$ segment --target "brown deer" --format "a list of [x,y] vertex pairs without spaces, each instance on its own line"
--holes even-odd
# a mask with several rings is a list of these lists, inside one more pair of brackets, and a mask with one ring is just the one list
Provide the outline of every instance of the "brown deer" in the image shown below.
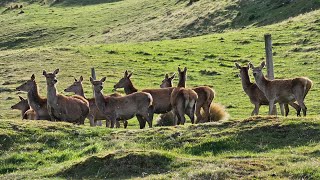
[[59,94],[58,93],[56,87],[57,80],[56,79],[56,75],[58,74],[59,70],[60,69],[56,69],[53,73],[47,73],[44,69],[43,74],[46,79],[47,85],[47,89],[48,111],[51,118],[51,120],[53,120],[57,119],[63,121],[80,124],[84,124],[84,121],[87,116],[89,112],[89,103],[86,99],[82,97],[77,95],[69,97]]
[[12,106],[11,105],[11,109],[16,109],[21,111],[21,115],[22,119],[26,119],[33,120],[36,118],[36,115],[34,110],[30,109],[30,107],[28,103],[28,100],[23,98],[24,97],[19,96],[20,100],[19,102]]
[[265,62],[263,61],[260,66],[256,67],[251,63],[249,63],[250,68],[252,68],[254,77],[257,85],[260,90],[264,93],[269,102],[269,115],[271,115],[273,109],[273,105],[278,102],[280,104],[287,104],[292,102],[297,101],[303,112],[303,115],[306,116],[307,107],[305,105],[304,101],[305,97],[312,86],[312,82],[310,79],[303,77],[294,78],[290,79],[280,79],[270,80],[265,77],[262,72],[263,67],[265,66]]
[[132,93],[132,94],[120,97],[104,96],[102,95],[103,84],[106,79],[105,77],[100,80],[93,80],[90,76],[90,81],[94,87],[95,101],[98,108],[111,122],[111,128],[113,128],[116,121],[121,119],[126,120],[130,119],[136,115],[139,121],[140,129],[143,129],[145,126],[145,121],[147,121],[150,129],[152,126],[153,114],[152,97],[149,93],[141,92]]
[[[263,92],[261,91],[255,83],[250,82],[249,74],[248,71],[250,67],[249,64],[246,66],[241,67],[238,63],[235,63],[236,68],[240,70],[240,76],[242,84],[243,89],[245,92],[249,97],[250,101],[255,107],[251,114],[251,116],[260,114],[259,113],[259,109],[261,105],[269,105],[269,103]],[[298,104],[297,104],[293,102],[289,102],[289,103],[292,107],[296,109],[297,113],[297,116],[300,116],[300,113],[301,109]],[[285,110],[285,116],[288,116],[289,110],[288,103],[284,104]]]
[[27,95],[28,103],[33,110],[34,110],[36,114],[35,119],[40,120],[38,119],[45,120],[50,120],[50,116],[48,112],[47,105],[47,98],[44,98],[40,97],[37,84],[35,80],[35,76],[34,73],[31,77],[31,79],[27,81],[15,89],[17,90],[27,92]]
[[[170,101],[171,94],[174,88],[165,88],[163,89],[145,89],[141,91],[143,92],[150,93],[153,99],[153,101],[154,113],[158,114],[162,114],[171,111],[172,107]],[[127,95],[130,94],[137,92],[139,91],[134,87],[134,86],[131,80],[132,73],[129,74],[127,70],[126,70],[124,74],[124,77],[119,80],[119,82],[114,85],[114,90],[116,90],[118,88],[124,88],[124,90]]]
[[[72,85],[71,85],[63,91],[68,92],[72,92],[87,99],[89,103],[90,110],[88,115],[87,118],[88,118],[90,122],[90,126],[100,125],[101,121],[106,119],[105,115],[101,112],[99,110],[97,106],[96,107],[95,99],[93,98],[86,98],[84,92],[82,83],[83,79],[83,76],[80,76],[79,80],[75,79],[75,80]],[[122,95],[115,93],[110,96],[119,97]],[[119,121],[116,121],[116,127],[120,127]],[[124,121],[124,128],[126,128],[128,123],[126,122],[128,121]],[[106,123],[106,127],[109,127],[109,122],[107,119]],[[97,122],[98,121],[100,122]]]
[[[206,86],[198,86],[200,87],[191,88],[197,93],[198,97],[198,100],[196,104],[196,108],[195,113],[197,117],[197,119],[196,123],[199,123],[210,122],[210,106],[215,96],[215,92],[210,87]],[[160,86],[161,88],[172,87],[173,87],[172,80],[174,79],[175,75],[174,73],[170,78],[167,73],[165,76],[165,78]],[[202,108],[204,112],[202,113],[201,112],[201,108]]]
[[175,121],[174,125],[176,125],[181,123],[182,125],[185,123],[185,119],[184,115],[186,114],[188,115],[190,119],[192,124],[194,123],[194,114],[198,97],[197,93],[193,90],[188,88],[186,88],[186,80],[187,76],[186,75],[187,70],[186,66],[182,72],[179,66],[178,68],[179,76],[179,82],[176,88],[172,91],[170,100],[174,114],[175,114]]

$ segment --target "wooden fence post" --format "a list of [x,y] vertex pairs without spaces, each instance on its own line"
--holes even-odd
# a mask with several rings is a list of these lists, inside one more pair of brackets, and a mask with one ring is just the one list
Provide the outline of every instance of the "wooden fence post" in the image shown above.
[[[271,80],[275,79],[274,78],[274,73],[273,60],[272,45],[271,34],[266,34],[264,35],[265,43],[266,60],[267,74],[267,78]],[[277,109],[275,104],[273,110],[272,114],[274,115],[277,115]],[[280,106],[282,116],[283,114],[284,116],[284,107],[282,106]]]
[[[96,75],[95,70],[92,66],[91,71],[91,77],[94,79],[92,80],[96,80]],[[96,121],[96,125],[98,126],[102,126],[102,121],[100,120],[98,121]],[[94,88],[93,90],[93,98],[94,96]],[[92,87],[93,89],[93,86]]]

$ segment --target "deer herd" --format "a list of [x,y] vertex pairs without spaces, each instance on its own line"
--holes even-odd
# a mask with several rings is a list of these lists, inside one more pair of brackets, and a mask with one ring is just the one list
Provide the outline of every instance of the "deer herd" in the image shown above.
[[[114,91],[122,87],[126,95],[115,93],[108,95],[102,93],[103,87],[106,77],[99,80],[95,80],[90,77],[90,81],[93,86],[94,98],[86,98],[82,84],[83,80],[82,76],[63,91],[68,92],[72,92],[76,94],[72,96],[66,96],[58,93],[56,86],[57,80],[58,69],[51,73],[47,73],[44,69],[43,76],[45,77],[47,86],[47,98],[42,98],[39,94],[38,87],[34,75],[26,82],[15,89],[17,90],[27,92],[27,100],[19,96],[20,101],[10,108],[21,110],[22,119],[29,119],[59,121],[63,121],[78,124],[84,124],[85,119],[88,118],[91,126],[102,126],[101,120],[106,120],[106,126],[111,128],[120,127],[120,122],[122,122],[125,129],[129,125],[127,121],[135,116],[139,123],[140,129],[144,129],[146,122],[151,129],[154,113],[163,114],[172,111],[174,115],[174,125],[185,124],[186,120],[185,115],[189,117],[192,123],[201,123],[210,122],[210,105],[215,97],[215,93],[213,89],[207,86],[202,86],[191,88],[186,88],[187,72],[187,68],[182,69],[178,68],[179,81],[177,87],[173,87],[172,81],[175,77],[174,73],[170,78],[167,73],[159,88],[155,89],[146,89],[138,90],[133,84],[130,78],[132,74],[125,71],[124,76],[114,86]],[[281,112],[281,114],[287,116],[289,112],[288,104],[296,110],[298,117],[302,109],[304,117],[306,116],[307,108],[304,102],[305,97],[312,86],[312,82],[309,78],[302,77],[290,79],[281,79],[269,80],[263,75],[262,70],[266,64],[263,61],[260,65],[256,67],[251,63],[243,67],[235,63],[236,68],[240,70],[240,74],[243,90],[248,95],[250,100],[254,107],[251,115],[258,115],[260,106],[263,105],[269,105],[269,115],[272,115],[274,104],[276,103],[285,108],[285,112]],[[253,75],[256,83],[250,82],[248,69],[252,69]],[[201,108],[204,113],[200,113]]]

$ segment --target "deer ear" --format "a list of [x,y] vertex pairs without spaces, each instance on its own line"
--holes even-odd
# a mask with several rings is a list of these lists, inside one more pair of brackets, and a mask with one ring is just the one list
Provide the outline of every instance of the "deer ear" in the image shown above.
[[133,73],[131,73],[126,77],[129,78],[131,77]]
[[20,96],[19,95],[20,100],[24,100],[24,98]]
[[165,74],[165,79],[169,79],[169,78],[168,74]]
[[80,76],[80,77],[79,81],[82,82],[83,80],[83,76]]
[[252,69],[254,69],[254,65],[250,62],[249,63],[249,67]]
[[46,76],[47,74],[47,73],[44,69],[43,71],[43,75]]
[[107,77],[104,77],[99,81],[104,82],[105,82],[106,78]]
[[261,70],[265,65],[265,61],[261,62],[261,66],[260,64]]
[[59,70],[60,69],[56,69],[53,73],[54,74],[58,74]]
[[171,80],[175,78],[175,72],[170,78]]
[[178,71],[180,74],[181,70],[180,67],[178,67]]
[[74,80],[76,83],[78,81],[75,77]]
[[35,76],[36,75],[32,74],[31,79],[32,81],[35,80]]
[[124,77],[127,77],[128,75],[128,71],[126,70],[124,74]]
[[241,69],[240,65],[237,63],[235,63],[235,65],[237,69]]
[[90,82],[93,83],[93,81],[94,81],[92,77],[90,77]]
[[184,70],[185,73],[187,71],[187,67],[185,67]]
[[250,63],[248,63],[247,68],[250,69]]

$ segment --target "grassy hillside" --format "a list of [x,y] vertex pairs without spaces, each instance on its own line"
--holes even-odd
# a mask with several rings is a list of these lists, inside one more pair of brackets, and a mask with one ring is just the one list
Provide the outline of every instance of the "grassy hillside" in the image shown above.
[[[130,0],[114,1],[106,0],[82,1],[68,0],[52,1],[22,0],[13,2],[24,5],[22,9],[5,10],[13,1],[2,1],[0,20],[0,179],[120,179],[128,178],[163,179],[236,179],[242,178],[253,179],[320,179],[319,162],[320,158],[319,149],[320,126],[319,115],[320,104],[319,89],[320,77],[319,70],[320,64],[319,57],[320,13],[318,0],[264,1],[217,1],[201,0],[187,6],[189,1],[164,1]],[[41,70],[52,71],[60,67],[57,88],[60,93],[73,82],[74,77],[84,76],[85,95],[92,97],[92,89],[89,82],[90,68],[95,67],[98,78],[106,76],[107,80],[104,86],[104,94],[110,94],[113,86],[123,75],[124,70],[133,71],[132,81],[138,89],[159,87],[165,73],[175,73],[178,67],[188,67],[187,86],[209,85],[215,89],[217,96],[214,101],[225,105],[231,117],[228,121],[204,124],[173,127],[159,127],[141,130],[137,129],[137,120],[133,119],[129,121],[129,129],[109,129],[102,127],[77,126],[65,123],[55,123],[44,121],[21,121],[19,112],[9,108],[18,101],[18,94],[26,98],[26,93],[18,92],[14,89],[27,80],[34,72],[41,96],[46,96],[46,84]],[[283,118],[267,117],[267,107],[261,107],[261,117],[248,118],[251,113],[253,106],[243,91],[234,63],[238,62],[244,65],[251,61],[256,65],[265,59],[263,37],[265,33],[272,33],[275,71],[275,77],[280,78],[306,76],[313,80],[314,84],[305,101],[308,108],[308,118],[296,118],[292,108],[289,117]]]
[[[51,6],[47,5],[52,1],[38,1],[31,0],[22,2],[43,2],[30,5],[25,5],[23,14],[18,14],[22,9],[15,9],[1,13],[0,44],[0,49],[28,47],[37,47],[45,45],[54,45],[63,46],[68,45],[106,43],[147,41],[152,40],[175,39],[186,37],[196,36],[216,32],[221,32],[227,29],[238,28],[255,25],[259,26],[282,21],[290,17],[293,17],[303,13],[318,9],[320,6],[320,0],[287,0],[283,1],[269,0],[259,0],[255,1],[239,0],[216,1],[208,0],[201,0],[189,5],[187,0],[173,0],[169,1],[165,0],[152,1],[148,0],[127,0],[123,1],[115,0],[97,0],[93,1],[81,0],[57,0]],[[40,5],[44,2],[49,2],[48,4]]]
[[267,178],[284,179],[320,179],[319,155],[320,119],[285,119],[256,117],[258,118],[201,125],[190,125],[175,127],[156,128],[143,130],[112,130],[104,128],[92,128],[83,126],[79,127],[63,123],[15,121],[11,120],[1,120],[0,127],[1,144],[4,146],[1,148],[0,179],[32,179],[36,178],[87,179],[133,178],[160,179],[237,179],[241,177],[248,179],[263,179]]

